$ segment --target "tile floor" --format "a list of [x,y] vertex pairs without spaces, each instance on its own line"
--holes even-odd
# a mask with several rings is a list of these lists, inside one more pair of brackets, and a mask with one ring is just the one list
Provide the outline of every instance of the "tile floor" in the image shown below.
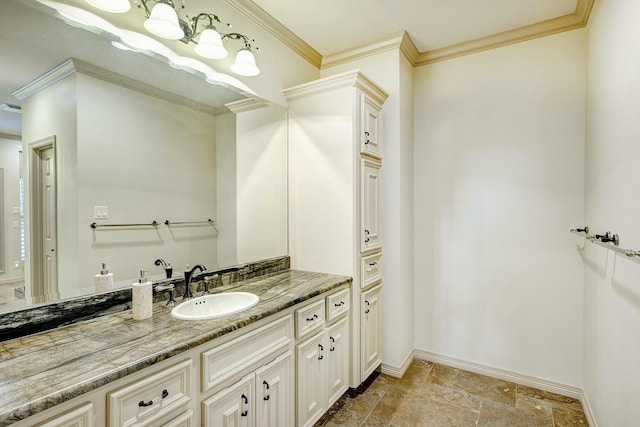
[[445,426],[454,427],[477,426],[504,427],[558,427],[589,426],[579,400],[547,392],[533,388],[425,361],[415,360],[401,379],[383,374],[374,376],[358,389],[349,391],[316,423],[316,427],[349,426]]

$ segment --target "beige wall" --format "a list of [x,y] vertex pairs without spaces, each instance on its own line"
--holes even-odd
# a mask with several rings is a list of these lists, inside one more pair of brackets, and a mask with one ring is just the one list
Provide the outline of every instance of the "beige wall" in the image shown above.
[[585,30],[577,30],[417,68],[414,72],[414,257],[415,348],[437,355],[576,387],[582,387],[583,264],[569,229],[583,222],[585,94]]

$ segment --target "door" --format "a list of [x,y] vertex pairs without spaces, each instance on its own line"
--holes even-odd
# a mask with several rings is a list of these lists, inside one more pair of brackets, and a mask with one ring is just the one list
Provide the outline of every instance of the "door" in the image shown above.
[[254,402],[255,374],[251,373],[230,387],[219,392],[202,402],[202,423],[203,427],[250,427],[255,426]]
[[328,379],[328,398],[327,407],[331,407],[331,405],[337,401],[348,388],[349,374],[349,318],[345,317],[327,329],[328,337],[328,358],[327,371]]
[[57,212],[56,167],[55,137],[50,137],[43,140],[30,144],[30,182],[29,186],[31,207],[30,206],[31,226],[31,294],[34,302],[41,302],[58,298],[57,261]]
[[326,353],[327,348],[326,341],[326,333],[323,331],[308,340],[297,346],[297,408],[298,410],[297,419],[299,427],[307,426],[311,426],[323,415],[327,408],[326,403],[326,364],[327,366]]
[[379,285],[361,294],[361,365],[362,369],[361,376],[361,382],[365,380],[382,362],[381,355],[381,323],[380,300],[380,293],[383,286]]
[[361,160],[361,231],[361,253],[370,253],[371,251],[380,250],[382,246],[381,237],[381,182],[380,175],[381,163],[363,157]]
[[293,388],[293,354],[289,351],[269,363],[256,371],[256,408],[257,426],[264,427],[289,427],[294,425],[294,408],[293,403],[294,399]]

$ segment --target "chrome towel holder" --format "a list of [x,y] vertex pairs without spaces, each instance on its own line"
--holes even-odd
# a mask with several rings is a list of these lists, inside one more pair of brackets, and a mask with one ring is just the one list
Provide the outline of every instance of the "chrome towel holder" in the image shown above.
[[640,263],[640,250],[619,248],[620,239],[618,234],[614,234],[609,231],[603,234],[590,234],[588,225],[587,227],[581,228],[571,229],[570,232],[576,234],[597,245],[612,250],[617,253],[625,255],[629,259],[638,263]]

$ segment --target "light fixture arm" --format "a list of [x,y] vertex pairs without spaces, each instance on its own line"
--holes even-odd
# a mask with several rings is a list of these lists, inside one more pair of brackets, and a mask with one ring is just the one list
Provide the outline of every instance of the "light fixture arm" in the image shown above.
[[242,34],[238,33],[228,33],[226,34],[221,34],[221,37],[223,40],[228,39],[237,40],[241,40],[244,44],[244,49],[251,51],[260,51],[260,48],[251,43],[255,43],[255,39],[250,39],[246,36]]

